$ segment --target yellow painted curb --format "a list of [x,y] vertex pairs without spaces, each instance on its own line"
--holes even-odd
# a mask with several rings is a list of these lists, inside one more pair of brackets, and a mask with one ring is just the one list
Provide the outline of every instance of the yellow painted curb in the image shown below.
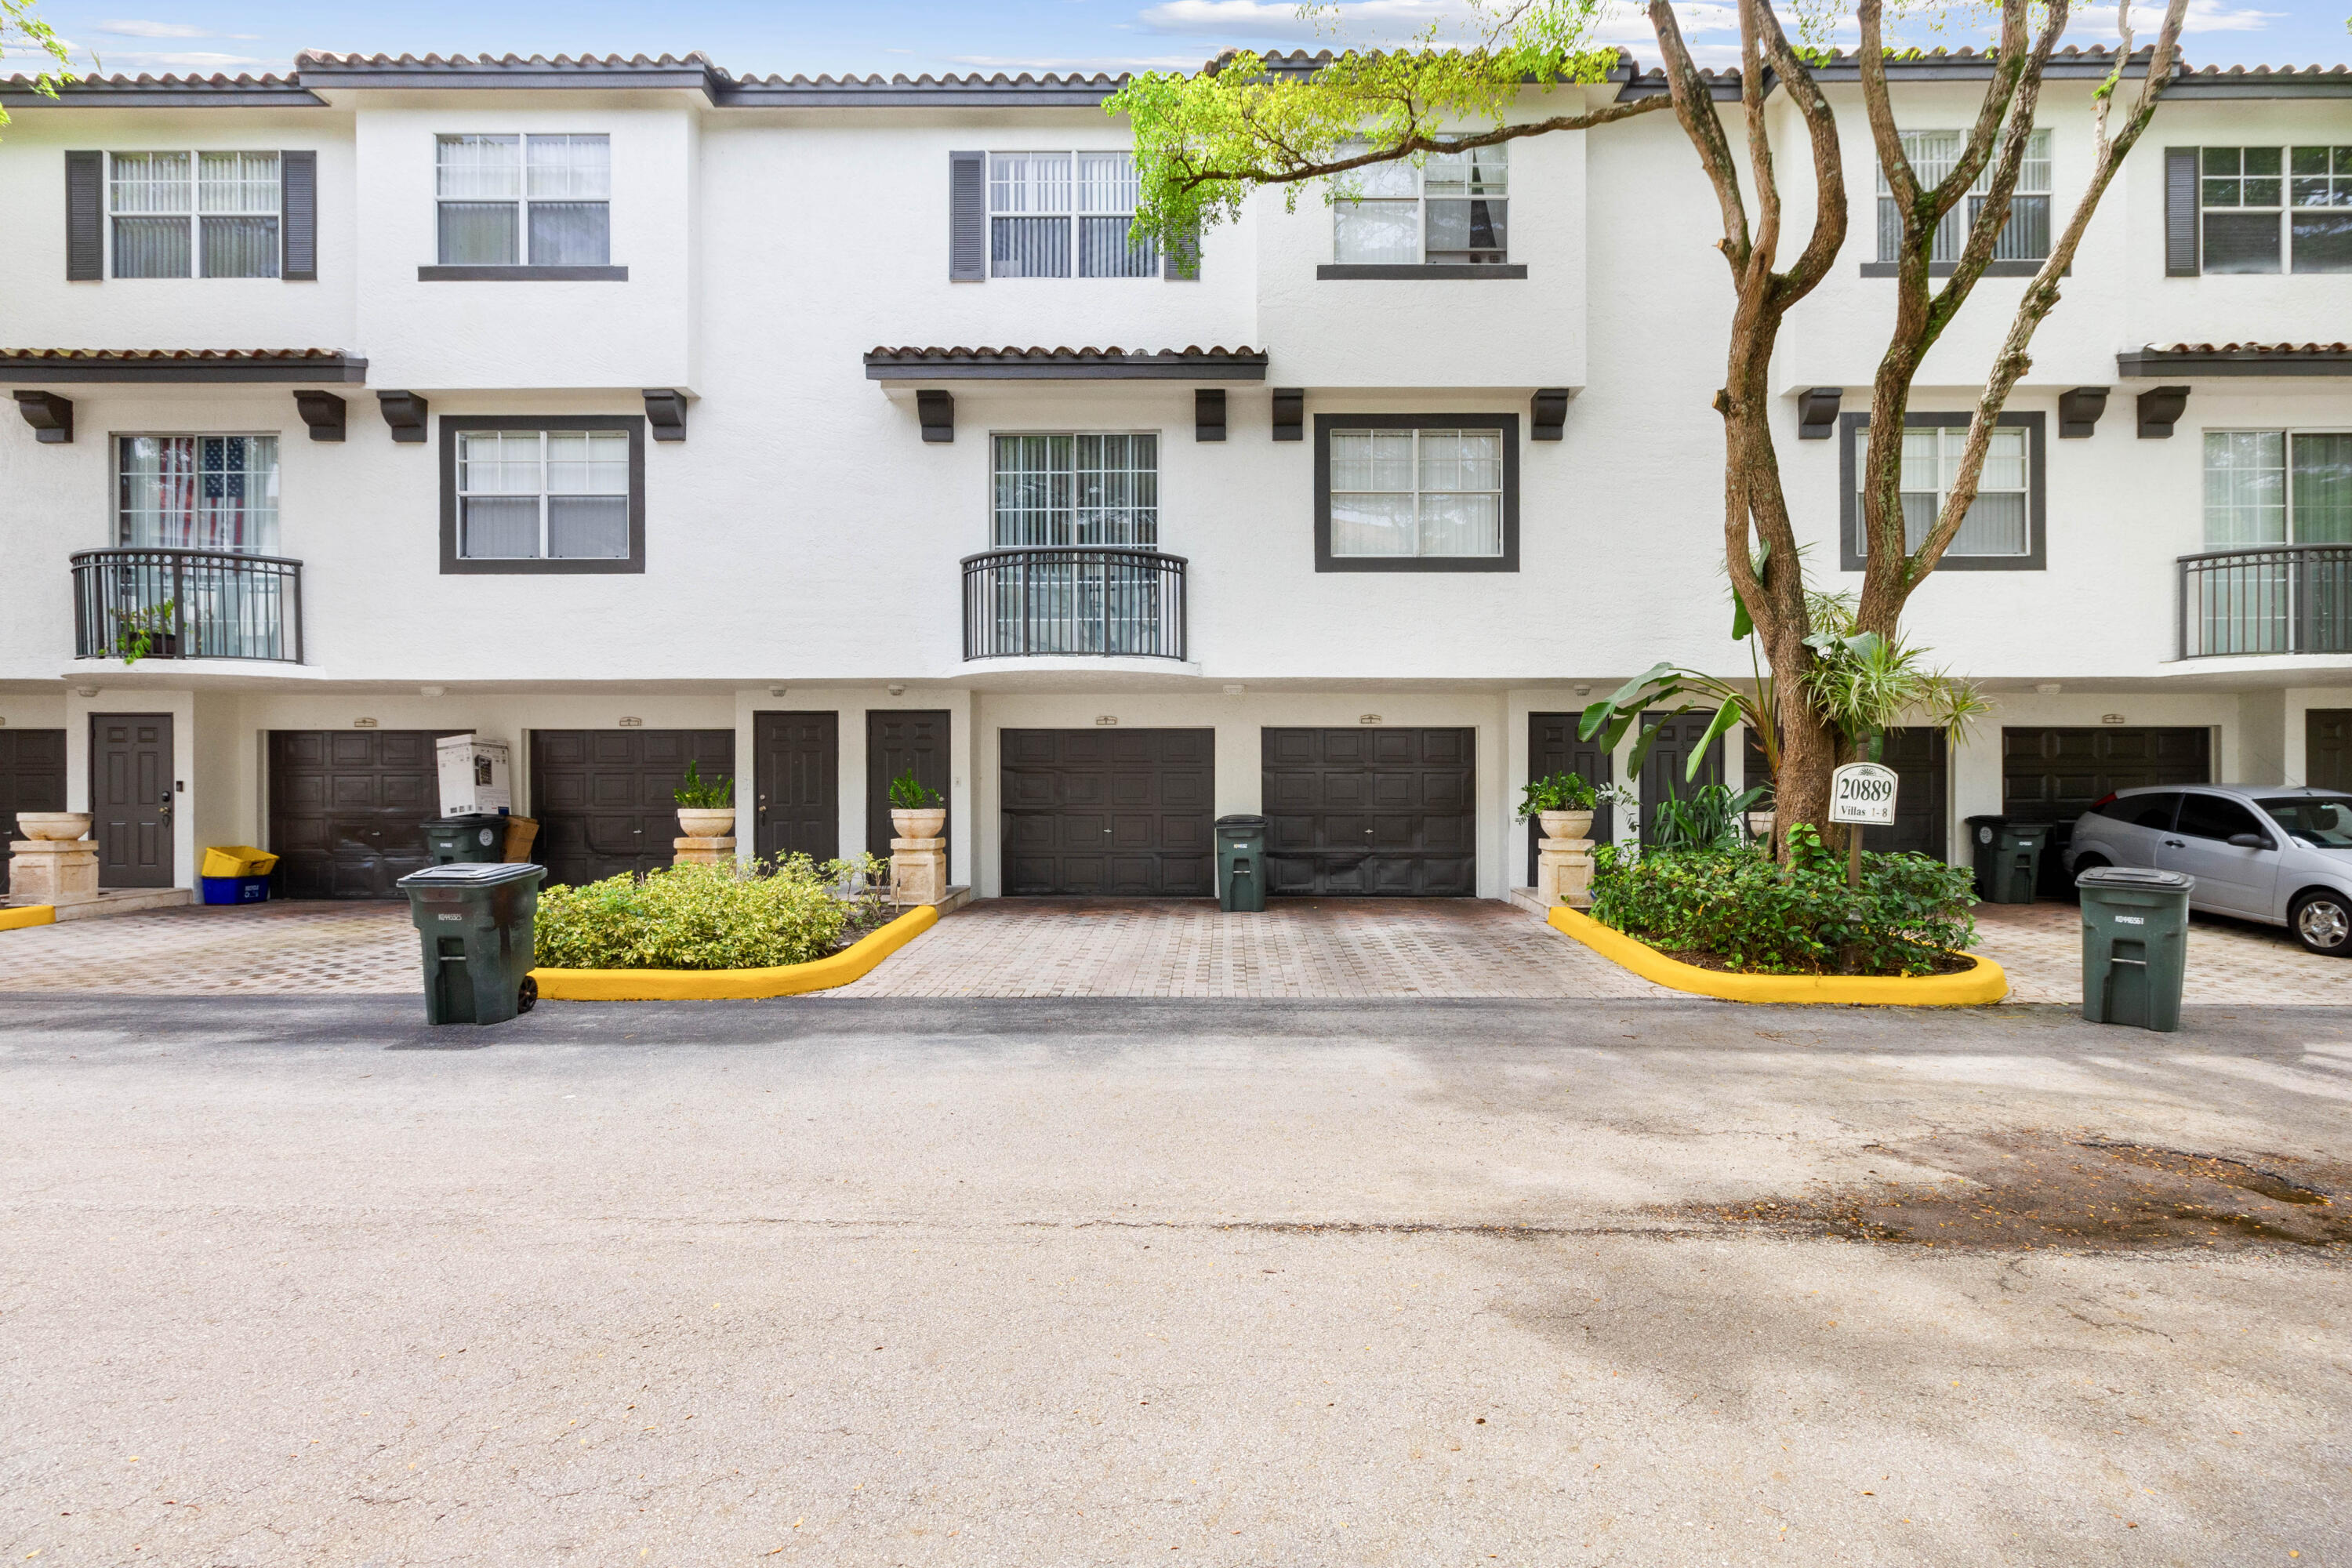
[[1712,970],[1677,961],[1563,904],[1549,910],[1548,923],[1641,977],[1678,991],[1750,1004],[1808,1004],[1948,1006],[1981,1005],[2001,1002],[2010,990],[2004,971],[1989,958],[1972,957],[1973,969],[1952,974],[1915,977],[1738,974]]
[[864,976],[909,941],[937,923],[937,909],[926,904],[908,911],[841,952],[799,964],[738,970],[583,970],[536,968],[530,973],[543,999],[594,1001],[756,999],[802,994],[845,985]]
[[43,905],[32,905],[15,909],[0,909],[0,931],[44,925],[56,922],[54,906]]

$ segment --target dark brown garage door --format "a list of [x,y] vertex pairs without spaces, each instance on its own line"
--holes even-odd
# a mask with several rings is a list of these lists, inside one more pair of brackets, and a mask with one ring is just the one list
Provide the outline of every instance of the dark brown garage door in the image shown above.
[[299,899],[378,899],[397,897],[396,880],[428,863],[421,825],[439,816],[435,731],[272,731],[269,736],[269,847],[278,857],[278,896]]
[[673,863],[678,829],[674,793],[691,761],[705,780],[734,776],[734,732],[730,730],[532,731],[530,792],[534,816],[541,824],[533,858],[548,867],[551,884],[581,884],[621,874],[648,871]]
[[1001,732],[1003,828],[1003,889],[1006,895],[1213,896],[1213,730],[1007,730]]
[[2003,814],[2029,822],[2070,822],[2108,793],[2134,787],[2210,783],[2210,731],[2202,728],[2003,728]]
[[1268,819],[1268,890],[1279,894],[1306,894],[1469,897],[1475,893],[1474,732],[1471,729],[1267,729],[1262,731],[1263,799]]
[[[19,812],[64,812],[67,808],[66,780],[66,731],[61,729],[0,729],[0,832],[10,837],[20,836],[15,815]],[[0,854],[0,896],[8,889],[6,856]]]

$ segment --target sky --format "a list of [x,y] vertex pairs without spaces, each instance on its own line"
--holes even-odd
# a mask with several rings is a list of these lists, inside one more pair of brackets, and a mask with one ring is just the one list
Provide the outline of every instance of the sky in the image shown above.
[[[1343,0],[1309,22],[1294,4],[1253,0],[409,0],[398,6],[322,5],[316,0],[36,0],[39,15],[70,43],[84,68],[93,53],[107,73],[285,72],[301,48],[372,53],[685,53],[698,49],[737,75],[1191,69],[1228,46],[1270,49],[1407,42],[1433,23],[1457,30],[1465,25],[1465,0]],[[2352,63],[2351,0],[2192,0],[2184,49],[2192,65]],[[1737,55],[1732,7],[1718,0],[1676,0],[1702,63],[1726,63]],[[1622,0],[1601,36],[1654,60],[1646,18]],[[2091,46],[2114,40],[2116,14],[2112,4],[2081,8],[2067,40]],[[2144,41],[2162,13],[2142,3],[2133,14]],[[0,75],[34,67],[13,49]]]

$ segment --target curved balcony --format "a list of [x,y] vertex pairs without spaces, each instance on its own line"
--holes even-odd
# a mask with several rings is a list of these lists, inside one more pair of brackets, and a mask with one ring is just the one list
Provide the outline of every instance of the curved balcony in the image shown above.
[[1143,549],[1022,547],[994,550],[963,558],[965,659],[1053,655],[1186,658],[1186,560]]
[[2275,544],[2204,552],[2179,558],[2179,646],[2181,658],[2263,655],[2352,653],[2352,544]]
[[301,663],[300,562],[284,558],[207,551],[124,548],[81,552],[71,556],[77,658],[244,659]]

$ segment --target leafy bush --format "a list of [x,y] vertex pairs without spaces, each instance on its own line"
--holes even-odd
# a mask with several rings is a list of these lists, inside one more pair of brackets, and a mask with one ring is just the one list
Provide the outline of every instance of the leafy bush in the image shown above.
[[1612,846],[1596,851],[1592,914],[1599,921],[1661,949],[1711,955],[1732,970],[1768,973],[1923,974],[1934,972],[1941,951],[1963,952],[1974,943],[1970,873],[1915,854],[1864,855],[1860,889],[1847,889],[1843,858],[1822,847],[1815,831],[1801,825],[1790,832],[1791,864],[1782,868],[1759,848],[1626,853]]
[[1764,786],[1754,786],[1735,795],[1726,784],[1711,784],[1700,786],[1687,798],[1670,797],[1660,803],[1653,835],[1657,848],[1688,850],[1736,848],[1748,841],[1743,830],[1744,814],[1756,807],[1766,793]]
[[536,962],[549,968],[673,969],[699,970],[763,967],[807,962],[833,952],[851,915],[850,906],[835,896],[834,884],[804,857],[794,856],[774,864],[680,865],[635,877],[625,875],[584,885],[544,888],[539,895],[535,927]]
[[689,761],[681,783],[674,791],[674,801],[677,805],[688,809],[723,809],[733,806],[733,781],[731,777],[722,777],[706,782],[700,777],[698,762]]
[[894,809],[908,810],[929,809],[941,805],[943,798],[939,793],[919,780],[910,765],[907,770],[888,783],[887,793],[890,805]]
[[1576,772],[1555,773],[1531,781],[1524,786],[1522,805],[1517,815],[1518,820],[1525,821],[1543,812],[1591,810],[1595,808],[1597,798],[1596,787]]

